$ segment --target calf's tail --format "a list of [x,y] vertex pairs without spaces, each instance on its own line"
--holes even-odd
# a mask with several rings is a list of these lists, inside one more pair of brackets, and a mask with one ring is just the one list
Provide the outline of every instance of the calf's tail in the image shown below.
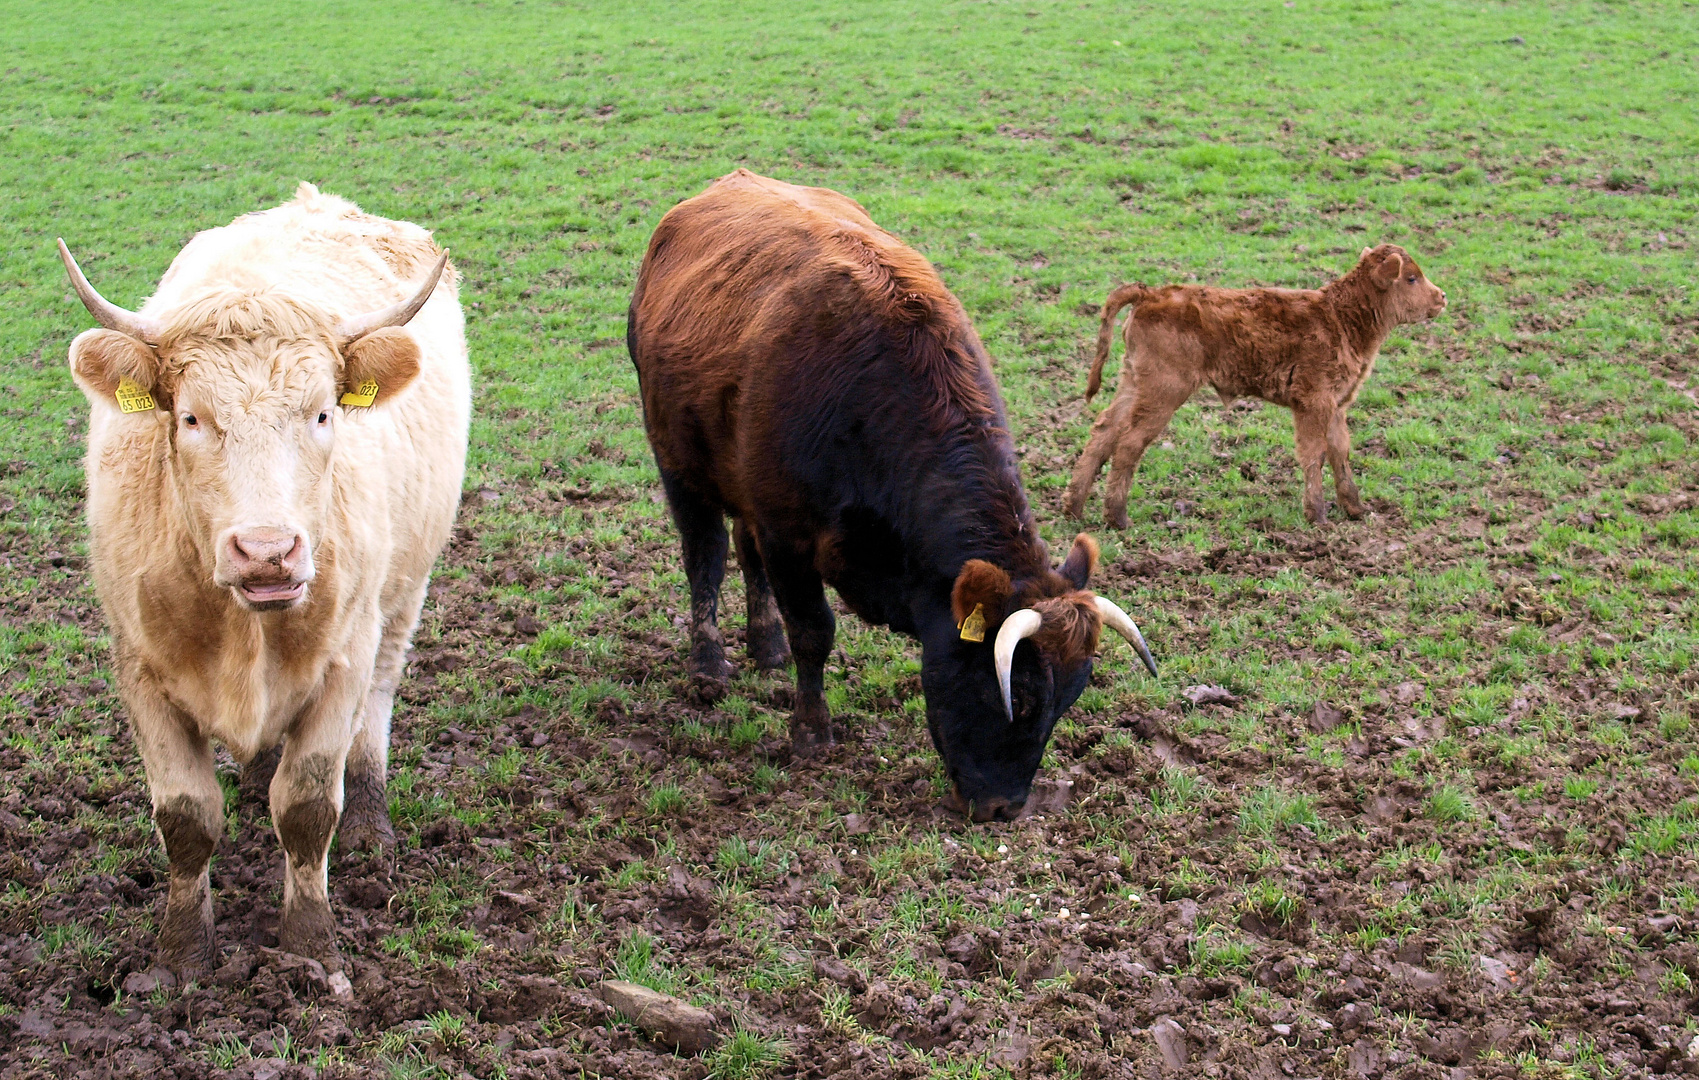
[[1103,368],[1109,355],[1116,317],[1122,308],[1129,304],[1135,304],[1146,297],[1150,291],[1140,284],[1125,284],[1110,292],[1103,307],[1094,361],[1090,371],[1086,396],[1088,403],[1100,389]]

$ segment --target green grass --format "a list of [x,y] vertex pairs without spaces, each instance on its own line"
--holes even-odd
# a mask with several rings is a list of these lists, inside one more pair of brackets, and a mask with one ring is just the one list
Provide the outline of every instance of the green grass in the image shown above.
[[[1679,869],[1698,843],[1693,689],[1699,512],[1693,508],[1699,179],[1691,9],[1654,3],[1349,3],[836,5],[426,4],[326,8],[12,3],[0,67],[0,356],[0,764],[29,842],[65,852],[0,893],[2,929],[36,936],[45,962],[97,969],[158,930],[148,904],[114,901],[104,918],[60,917],[98,876],[164,872],[89,585],[81,458],[88,409],[64,369],[68,342],[91,322],[71,297],[51,245],[62,234],[110,299],[136,306],[193,232],[286,199],[300,179],[434,229],[461,268],[477,394],[464,531],[420,627],[424,649],[451,638],[444,611],[534,617],[534,636],[485,639],[458,671],[410,675],[399,712],[390,804],[411,863],[373,922],[378,954],[421,970],[463,962],[491,944],[471,918],[511,876],[537,888],[540,973],[614,972],[771,1015],[765,996],[796,995],[809,977],[803,928],[860,942],[867,976],[923,1003],[950,985],[918,948],[967,930],[1012,934],[1067,907],[1108,925],[1143,927],[1138,895],[1196,902],[1204,914],[1174,970],[1244,975],[1256,957],[1220,925],[1250,909],[1270,925],[1316,920],[1316,961],[1424,938],[1457,962],[1577,874],[1616,920],[1643,894],[1690,913],[1699,903]],[[1079,526],[1060,517],[1060,490],[1098,407],[1082,401],[1096,303],[1120,280],[1315,286],[1382,240],[1405,244],[1452,299],[1444,317],[1394,332],[1351,414],[1358,479],[1376,517],[1315,530],[1302,523],[1289,414],[1276,408],[1224,408],[1207,391],[1179,411],[1136,475],[1124,534],[1087,522],[1104,547],[1098,583],[1140,621],[1164,669],[1153,681],[1115,644],[1050,750],[1051,775],[1084,766],[1076,800],[1043,824],[953,831],[914,810],[939,792],[912,642],[844,617],[827,690],[857,742],[826,777],[770,758],[786,727],[777,678],[744,674],[712,713],[678,702],[686,595],[623,344],[625,306],[648,235],[667,208],[737,166],[846,192],[938,266],[992,353],[1043,537],[1060,552]],[[708,882],[726,949],[706,965],[603,915],[652,905],[675,865]],[[1633,965],[1556,966],[1551,979],[1627,997],[1680,990],[1667,956]],[[783,1049],[741,1030],[709,1062],[717,1077],[783,1069]],[[366,1055],[393,1077],[447,1074],[404,1038]],[[426,833],[452,824],[488,841],[463,863],[428,853]],[[601,745],[635,717],[663,738],[663,761]],[[1196,682],[1232,686],[1240,704],[1177,712],[1179,690]],[[821,992],[828,1030],[859,1039],[854,1003]],[[1317,700],[1347,708],[1351,723],[1318,735],[1304,721]],[[530,706],[553,740],[538,747],[506,729]],[[1000,972],[971,986],[999,1003],[1025,1000]],[[998,1075],[935,1051],[934,1075]],[[1309,871],[1326,871],[1339,903],[1318,901]],[[253,1033],[207,1051],[233,1065]],[[49,814],[36,792],[86,792]],[[735,572],[726,588],[727,623],[742,619]],[[1112,853],[1122,880],[1088,894]],[[231,839],[263,827],[231,810]],[[1555,1037],[1525,1051],[1550,1066]]]

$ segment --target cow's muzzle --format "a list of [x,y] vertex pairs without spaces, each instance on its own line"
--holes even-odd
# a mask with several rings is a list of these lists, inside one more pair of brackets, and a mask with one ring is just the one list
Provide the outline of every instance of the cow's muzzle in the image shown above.
[[266,526],[230,528],[224,535],[219,550],[216,583],[231,588],[245,605],[255,610],[276,610],[293,606],[304,597],[307,584],[315,574],[308,539],[298,530]]
[[1017,819],[1025,807],[1026,798],[1015,800],[999,796],[992,796],[969,800],[962,795],[959,788],[953,784],[950,790],[942,801],[944,807],[969,818],[976,823],[984,823],[994,821],[1012,821]]

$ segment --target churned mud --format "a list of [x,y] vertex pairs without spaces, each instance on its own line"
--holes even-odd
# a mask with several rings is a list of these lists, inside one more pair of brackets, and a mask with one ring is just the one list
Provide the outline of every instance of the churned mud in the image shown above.
[[[1441,704],[1463,687],[1410,679],[1356,699],[1256,709],[1239,694],[1150,689],[1149,707],[1100,707],[1063,726],[1025,819],[972,827],[939,808],[939,771],[917,710],[918,675],[876,672],[846,655],[835,668],[848,740],[816,761],[791,762],[783,735],[788,679],[755,675],[743,653],[736,573],[726,587],[728,638],[743,669],[730,700],[708,709],[686,703],[680,606],[671,539],[569,539],[565,550],[479,542],[478,516],[504,499],[535,508],[617,506],[633,494],[565,491],[548,483],[470,493],[397,704],[393,798],[400,848],[392,862],[333,853],[331,881],[346,977],[275,949],[281,860],[265,807],[229,761],[230,825],[212,868],[222,966],[202,984],[182,986],[149,964],[166,887],[146,791],[100,647],[85,649],[28,691],[27,720],[1,750],[0,1077],[506,1076],[512,1078],[778,1076],[1367,1077],[1655,1075],[1699,1073],[1692,1018],[1699,957],[1692,772],[1655,726],[1693,685],[1685,671],[1627,688],[1557,662],[1497,719],[1466,727]],[[1104,566],[1098,584],[1108,595],[1152,595],[1176,613],[1162,631],[1162,652],[1180,657],[1247,604],[1270,613],[1269,651],[1313,657],[1318,646],[1279,633],[1281,612],[1304,601],[1262,587],[1283,574],[1323,587],[1416,558],[1428,569],[1481,557],[1466,546],[1484,522],[1413,530],[1385,505],[1372,528],[1264,534],[1256,545],[1130,553]],[[618,1016],[593,991],[613,976],[648,983],[708,1008],[723,1041],[738,1032],[773,1059],[678,1055]],[[1556,643],[1586,627],[1525,579],[1513,538],[1487,557],[1508,575],[1470,614],[1483,634],[1519,628]],[[100,632],[80,561],[17,542],[7,558],[39,567],[44,585],[9,618]],[[1474,780],[1460,808],[1400,754],[1425,745],[1464,761]],[[570,642],[551,640],[550,605],[596,602],[601,613]],[[1533,715],[1570,718],[1519,753]],[[851,646],[871,635],[842,619]]]

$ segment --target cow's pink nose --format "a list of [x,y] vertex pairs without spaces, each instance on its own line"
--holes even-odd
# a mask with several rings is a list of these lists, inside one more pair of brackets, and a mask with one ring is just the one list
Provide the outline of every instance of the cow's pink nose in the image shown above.
[[243,577],[287,577],[293,575],[304,547],[304,538],[297,532],[279,529],[261,527],[232,534],[229,543],[229,553],[232,566]]

